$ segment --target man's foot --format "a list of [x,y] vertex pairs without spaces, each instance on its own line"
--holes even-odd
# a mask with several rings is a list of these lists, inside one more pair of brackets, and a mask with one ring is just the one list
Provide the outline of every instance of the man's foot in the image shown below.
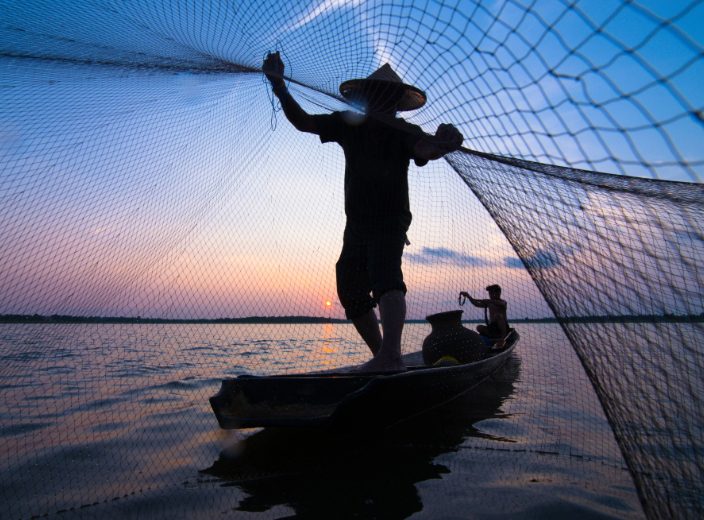
[[357,367],[354,371],[357,372],[396,372],[405,371],[406,368],[400,357],[398,358],[386,359],[378,356],[365,363]]

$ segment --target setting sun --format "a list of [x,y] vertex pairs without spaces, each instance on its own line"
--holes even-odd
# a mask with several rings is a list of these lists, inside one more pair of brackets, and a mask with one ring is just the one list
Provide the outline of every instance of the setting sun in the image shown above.
[[325,307],[329,307],[328,308],[332,306],[332,302],[330,300],[326,300],[325,303]]

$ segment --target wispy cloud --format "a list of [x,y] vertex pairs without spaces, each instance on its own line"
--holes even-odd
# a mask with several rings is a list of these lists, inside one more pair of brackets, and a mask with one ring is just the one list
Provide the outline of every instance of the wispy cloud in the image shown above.
[[514,257],[505,257],[504,260],[504,265],[509,268],[516,269],[520,269],[524,267],[524,265],[522,261],[518,258]]
[[[324,0],[316,6],[312,8],[296,20],[282,29],[281,33],[287,32],[298,29],[307,25],[319,18],[330,14],[337,10],[356,7],[361,5],[367,0]],[[369,36],[373,41],[373,52],[377,66],[379,67],[387,63],[394,68],[398,68],[398,63],[392,54],[391,50],[393,46],[389,43],[379,39],[379,35],[375,34],[370,29]],[[369,16],[363,12],[358,13],[363,21]]]
[[310,23],[320,17],[342,8],[355,7],[362,4],[366,0],[325,0],[310,10],[296,21],[286,27],[283,31],[288,31],[300,28]]
[[454,250],[446,248],[439,248],[423,247],[420,253],[410,253],[403,256],[408,261],[426,265],[435,264],[447,264],[461,267],[472,266],[476,267],[488,265],[486,261],[482,258],[464,254]]
[[523,269],[524,265],[529,268],[544,269],[555,267],[561,264],[558,254],[552,251],[538,250],[534,255],[522,261],[518,258],[514,257],[504,257],[504,265],[509,268]]

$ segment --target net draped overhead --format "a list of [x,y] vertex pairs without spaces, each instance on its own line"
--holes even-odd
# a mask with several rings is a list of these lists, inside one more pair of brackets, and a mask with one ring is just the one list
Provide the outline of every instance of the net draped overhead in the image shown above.
[[[427,169],[411,169],[412,245],[404,257],[409,279],[409,316],[418,318],[442,308],[469,280],[479,288],[489,274],[518,295],[514,308],[521,317],[557,317],[596,391],[637,488],[645,512],[652,517],[698,517],[703,513],[704,279],[704,107],[703,2],[687,2],[410,2],[346,0],[306,2],[96,1],[0,2],[0,244],[0,314],[196,318],[320,315],[318,300],[334,299],[334,265],[343,226],[342,154],[290,129],[262,77],[260,64],[268,51],[281,50],[292,93],[310,113],[347,108],[337,90],[343,80],[366,77],[385,62],[428,95],[428,104],[404,117],[432,134],[440,123],[455,124],[465,136],[464,148]],[[481,260],[476,253],[495,243],[494,235],[509,240],[503,256]],[[0,373],[12,375],[12,361]]]

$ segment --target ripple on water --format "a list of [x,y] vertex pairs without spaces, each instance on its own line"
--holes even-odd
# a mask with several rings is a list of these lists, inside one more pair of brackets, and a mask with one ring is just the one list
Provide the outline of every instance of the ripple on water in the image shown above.
[[220,381],[220,379],[212,378],[205,378],[187,377],[182,379],[170,381],[160,385],[157,385],[153,388],[163,388],[181,390],[192,390],[201,389],[210,386],[215,382]]
[[25,350],[20,352],[6,354],[0,357],[0,361],[7,362],[22,362],[35,361],[43,358],[46,356],[46,352],[39,350]]
[[98,424],[91,426],[90,431],[97,433],[110,433],[120,431],[124,429],[128,425],[123,422],[105,422],[107,423]]
[[0,390],[10,390],[24,388],[32,387],[36,386],[35,382],[28,378],[26,383],[20,382],[6,383],[0,384]]
[[54,422],[34,422],[30,423],[17,423],[7,426],[0,427],[0,438],[25,435],[31,432],[43,429],[54,425]]
[[55,348],[52,352],[51,357],[55,359],[69,359],[79,357],[75,353],[68,349],[64,348]]
[[183,401],[181,395],[177,394],[160,394],[162,395],[146,397],[140,400],[140,403],[152,405],[170,403]]
[[181,348],[185,352],[198,352],[211,351],[216,349],[216,347],[212,345],[208,344],[204,344],[206,345],[194,345],[187,347]]
[[76,371],[75,366],[63,365],[50,365],[42,369],[45,375],[60,375],[75,374]]
[[[224,370],[223,374],[226,376],[237,376],[251,373],[251,368],[248,368],[241,365],[233,365],[228,368]],[[215,380],[220,381],[220,378]]]
[[84,410],[91,411],[101,409],[109,408],[116,404],[127,401],[123,398],[117,397],[110,397],[108,398],[99,399],[92,401],[90,401],[84,405],[80,406],[75,410]]
[[186,353],[197,354],[200,358],[207,359],[220,359],[231,356],[233,354],[232,350],[222,346],[216,345],[202,345],[200,346],[193,346],[182,350]]

